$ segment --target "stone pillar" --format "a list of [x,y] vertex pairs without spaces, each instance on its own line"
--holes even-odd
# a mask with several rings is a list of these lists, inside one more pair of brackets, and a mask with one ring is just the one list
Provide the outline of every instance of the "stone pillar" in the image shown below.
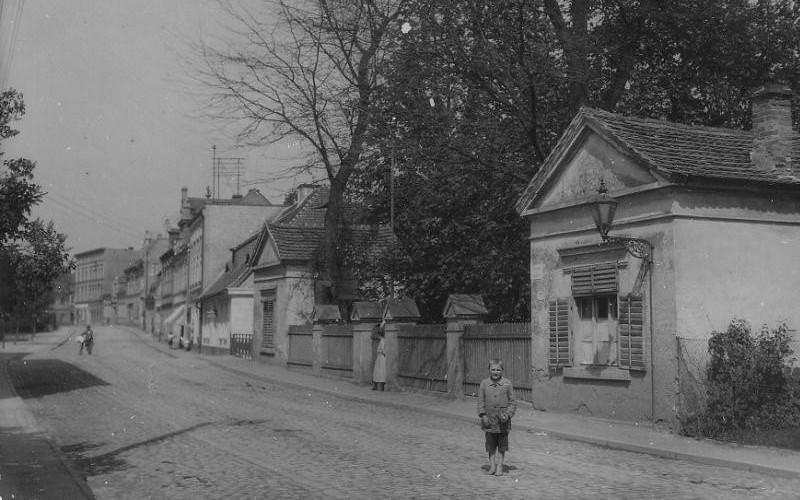
[[312,334],[312,349],[313,353],[312,370],[314,374],[321,374],[323,357],[322,346],[322,334],[325,325],[341,322],[341,315],[338,306],[326,304],[317,304],[314,308]]
[[398,299],[389,299],[386,304],[383,311],[386,357],[386,390],[394,390],[399,391],[400,387],[398,379],[399,369],[399,350],[398,333],[402,326],[408,324],[416,324],[420,317],[419,311],[413,299],[409,298],[402,298]]
[[448,392],[451,396],[459,398],[463,396],[464,373],[463,358],[463,343],[462,338],[467,325],[480,323],[488,312],[480,295],[451,294],[448,298],[444,310],[443,315],[446,320],[447,351],[447,361],[448,369],[447,373],[448,387]]
[[382,306],[377,302],[354,302],[350,320],[353,331],[353,379],[360,384],[368,384],[372,383],[373,355],[373,335],[376,327],[382,319]]

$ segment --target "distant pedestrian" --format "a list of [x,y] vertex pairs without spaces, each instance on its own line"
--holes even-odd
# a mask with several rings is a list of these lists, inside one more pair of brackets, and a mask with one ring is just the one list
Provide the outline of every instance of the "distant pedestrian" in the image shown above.
[[378,330],[379,340],[376,351],[376,357],[373,369],[373,390],[385,391],[386,373],[386,355],[385,338],[384,325],[382,323]]
[[489,456],[489,474],[500,476],[504,475],[504,463],[505,453],[509,450],[508,437],[511,426],[511,420],[516,410],[516,402],[511,381],[503,376],[503,365],[500,359],[492,359],[489,363],[489,372],[490,376],[481,382],[478,391],[478,414],[481,420],[481,427],[485,433],[485,449]]
[[92,330],[91,325],[87,325],[86,330],[82,333],[81,338],[79,354],[82,354],[85,347],[88,354],[91,355],[93,347],[94,341],[93,331]]

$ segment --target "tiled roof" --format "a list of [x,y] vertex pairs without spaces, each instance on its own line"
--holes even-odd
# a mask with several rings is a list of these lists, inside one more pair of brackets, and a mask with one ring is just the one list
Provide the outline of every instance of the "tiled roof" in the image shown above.
[[293,226],[318,227],[323,227],[329,193],[329,187],[319,187],[311,193],[299,203],[290,207],[274,221],[276,225]]
[[313,258],[323,238],[324,230],[322,226],[315,227],[293,226],[283,224],[279,225],[268,224],[268,229],[276,246],[278,251],[278,255],[281,260],[308,260]]
[[[519,212],[526,209],[573,141],[586,125],[609,139],[616,142],[645,165],[666,176],[686,176],[710,179],[745,181],[774,184],[800,185],[800,178],[758,168],[752,162],[750,156],[753,145],[753,133],[749,131],[721,128],[685,125],[661,120],[632,117],[584,107],[580,111],[568,126],[561,138],[521,197],[517,205]],[[800,158],[800,137],[795,135],[792,145],[792,158]]]

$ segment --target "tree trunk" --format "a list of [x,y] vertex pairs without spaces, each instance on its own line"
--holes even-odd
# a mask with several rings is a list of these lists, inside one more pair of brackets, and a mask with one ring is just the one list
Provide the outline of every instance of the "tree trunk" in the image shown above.
[[330,283],[332,300],[334,304],[338,303],[343,279],[342,266],[342,247],[345,224],[343,210],[344,183],[339,180],[339,175],[331,183],[327,210],[325,217],[325,225],[324,238],[322,246],[323,257],[322,261],[324,266],[323,274]]

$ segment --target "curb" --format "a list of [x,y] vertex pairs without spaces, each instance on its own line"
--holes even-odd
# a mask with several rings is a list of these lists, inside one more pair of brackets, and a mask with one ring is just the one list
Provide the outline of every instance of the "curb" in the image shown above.
[[[736,460],[718,458],[697,454],[650,447],[623,441],[612,440],[552,429],[542,426],[515,421],[515,426],[528,432],[542,432],[556,438],[583,443],[605,448],[643,454],[663,458],[697,463],[707,465],[724,467],[792,479],[800,478],[800,473],[790,470]],[[269,383],[304,390],[311,390],[359,403],[376,404],[395,409],[409,409],[439,416],[457,419],[466,422],[474,422],[475,419],[457,413],[400,402],[382,400],[340,392],[326,388],[289,381],[232,367],[214,360],[209,356],[202,356],[208,363],[221,369],[244,377],[253,378]],[[155,350],[164,353],[158,346],[151,346]],[[342,379],[343,384],[351,381]],[[139,337],[139,330],[134,332]]]
[[[604,448],[625,451],[676,460],[680,460],[707,465],[718,466],[792,479],[797,479],[800,475],[795,471],[740,461],[713,457],[690,453],[650,447],[622,441],[611,440],[562,431],[556,431],[546,427],[519,422],[515,422],[515,427],[523,429],[528,432],[543,432],[550,436],[569,441],[579,442]],[[475,419],[456,413],[443,410],[422,407],[407,403],[380,400],[362,396],[358,396],[316,386],[311,386],[270,377],[266,375],[259,375],[222,364],[206,358],[207,362],[219,368],[239,375],[258,379],[268,383],[305,390],[312,390],[341,398],[347,400],[361,403],[376,404],[397,409],[410,409],[434,415],[457,419],[466,422],[474,422]]]

